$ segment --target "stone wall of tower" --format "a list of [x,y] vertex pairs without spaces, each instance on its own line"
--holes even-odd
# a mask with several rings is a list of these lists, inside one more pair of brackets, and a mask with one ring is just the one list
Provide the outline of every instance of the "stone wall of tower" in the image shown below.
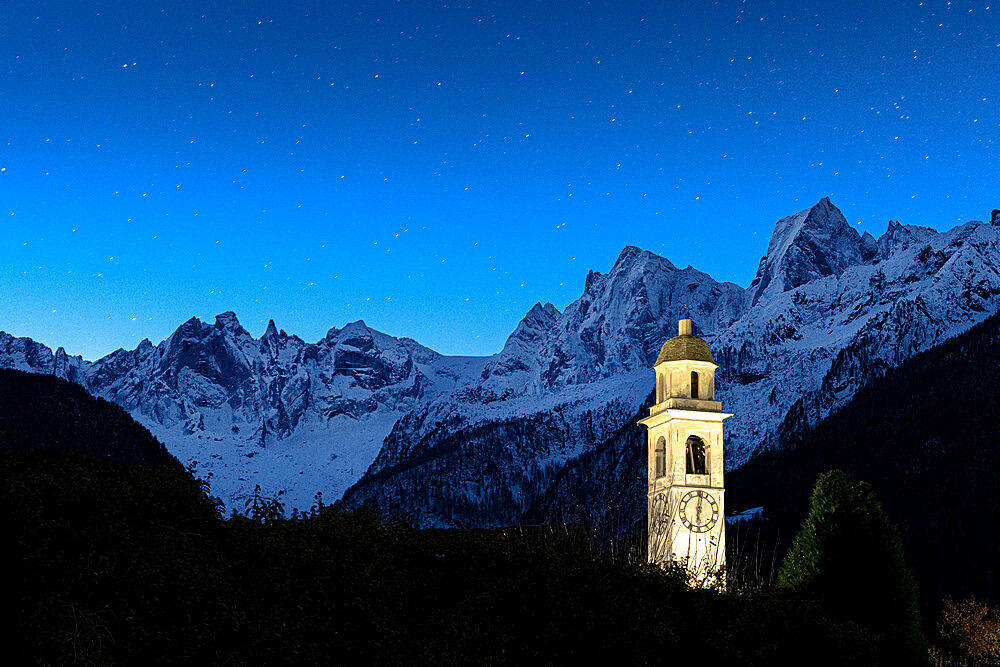
[[[725,565],[724,493],[722,420],[730,415],[721,412],[666,409],[643,421],[648,425],[647,505],[648,531],[647,561],[663,565],[672,560],[686,563],[688,568],[696,578],[701,578]],[[679,513],[684,499],[693,492],[703,492],[708,495],[703,502],[707,514],[709,506],[716,517],[710,526],[698,525],[687,526]],[[706,445],[707,474],[692,474],[687,471],[687,441],[690,436],[698,436]],[[656,466],[656,446],[662,437],[665,446],[666,463],[664,475],[658,476]]]
[[669,398],[680,399],[691,399],[691,371],[699,373],[700,380],[699,387],[699,400],[715,400],[715,386],[714,377],[715,365],[701,361],[686,360],[682,361],[660,363],[654,368],[657,380],[657,404]]

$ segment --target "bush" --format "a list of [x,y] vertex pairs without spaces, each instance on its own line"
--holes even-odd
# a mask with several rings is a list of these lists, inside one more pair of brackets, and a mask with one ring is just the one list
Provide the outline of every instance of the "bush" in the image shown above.
[[973,660],[992,659],[1000,662],[1000,614],[995,608],[991,613],[987,605],[978,603],[974,597],[970,597],[956,604],[950,596],[945,599],[943,608],[940,614],[938,627],[947,649],[954,655]]

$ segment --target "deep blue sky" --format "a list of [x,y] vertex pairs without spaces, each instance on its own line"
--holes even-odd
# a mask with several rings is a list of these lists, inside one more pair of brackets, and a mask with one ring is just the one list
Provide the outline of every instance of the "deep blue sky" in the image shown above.
[[625,244],[636,245],[746,287],[777,220],[829,195],[852,223],[879,236],[890,219],[944,229],[999,208],[1000,9],[983,2],[535,2],[418,3],[414,2],[10,2],[0,10],[0,329],[92,358],[148,338],[158,343],[186,318],[234,310],[253,335],[262,334],[268,319],[310,341],[356,319],[451,354],[493,354],[536,300],[564,307],[580,295],[587,269],[607,271]]

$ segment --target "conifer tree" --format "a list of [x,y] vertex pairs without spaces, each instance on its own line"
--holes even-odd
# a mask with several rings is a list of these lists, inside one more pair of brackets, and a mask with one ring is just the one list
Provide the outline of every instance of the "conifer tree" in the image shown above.
[[852,483],[840,469],[818,475],[812,494],[810,511],[786,556],[779,573],[779,585],[816,597],[837,617],[852,620],[881,637],[886,658],[905,659],[907,663],[920,661],[926,654],[917,604],[917,591],[915,581],[905,565],[901,539],[895,526],[890,522],[872,488],[867,482]]

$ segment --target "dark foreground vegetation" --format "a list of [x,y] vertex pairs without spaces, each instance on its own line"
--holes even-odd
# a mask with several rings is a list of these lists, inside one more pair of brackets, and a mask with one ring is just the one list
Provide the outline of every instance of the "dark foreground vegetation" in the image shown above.
[[225,664],[564,664],[576,660],[636,664],[660,662],[665,655],[712,664],[771,664],[793,660],[802,664],[874,664],[877,660],[876,638],[853,623],[832,618],[817,602],[789,594],[739,594],[689,590],[680,577],[657,569],[596,559],[574,544],[522,540],[517,531],[473,531],[463,534],[420,531],[322,507],[292,519],[276,518],[260,505],[255,519],[238,516],[224,521],[198,481],[175,467],[134,467],[79,455],[37,451],[0,455],[4,538],[11,561],[4,600],[12,641],[4,650],[11,663],[159,664],[185,662]]

